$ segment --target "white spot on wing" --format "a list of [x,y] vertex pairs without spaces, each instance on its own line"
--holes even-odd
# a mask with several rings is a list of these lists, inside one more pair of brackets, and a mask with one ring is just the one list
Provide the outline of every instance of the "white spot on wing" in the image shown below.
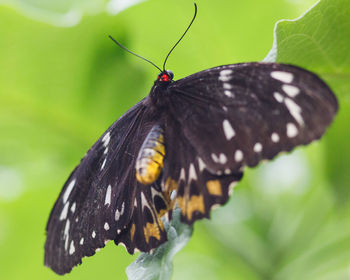
[[105,205],[108,205],[106,204],[110,205],[111,203],[111,185],[108,185],[107,191],[106,192],[105,201]]
[[283,71],[275,71],[271,72],[271,77],[284,83],[290,83],[292,82],[294,77],[292,73],[287,72]]
[[212,153],[211,156],[214,162],[224,164],[227,162],[227,158],[225,154],[221,153],[220,153],[218,157],[216,154]]
[[120,214],[123,215],[125,207],[125,202],[123,202],[122,205]]
[[223,122],[223,129],[227,140],[231,140],[235,135],[235,132],[230,123],[226,118]]
[[219,159],[217,155],[213,153],[212,152],[211,156],[214,162],[217,162],[215,163],[219,162]]
[[71,207],[70,209],[72,213],[74,213],[76,208],[76,202],[74,202]]
[[230,69],[224,69],[226,70],[222,70],[220,73],[219,80],[225,82],[229,81],[231,78],[232,70]]
[[243,157],[243,152],[240,150],[236,150],[234,157],[235,157],[235,161],[239,162],[242,161]]
[[284,97],[278,92],[274,92],[274,98],[280,103],[282,103],[284,99]]
[[222,70],[220,73],[220,75],[224,76],[231,75],[233,71],[230,69],[224,69],[226,70]]
[[79,244],[82,245],[84,244],[84,240],[83,236],[80,240]]
[[71,181],[68,186],[63,196],[63,203],[67,203],[66,202],[75,184],[76,180],[77,179],[75,179]]
[[67,219],[64,231],[64,235],[63,237],[65,241],[65,249],[67,252],[68,247],[69,231],[70,225],[70,221],[68,220]]
[[120,217],[120,211],[117,209],[115,213],[115,221],[118,221]]
[[284,102],[286,106],[289,111],[289,112],[293,117],[301,126],[304,125],[304,121],[301,115],[301,111],[302,111],[300,107],[291,99],[290,98],[286,98]]
[[110,140],[110,132],[107,132],[103,138],[102,139],[103,144],[106,148],[108,144],[109,144]]
[[223,88],[227,90],[232,89],[232,85],[228,83],[223,83]]
[[253,150],[258,153],[262,151],[262,144],[258,142],[254,145]]
[[144,193],[142,191],[141,196],[141,207],[149,206],[146,198]]
[[104,228],[107,232],[110,228],[110,227],[108,223],[107,222],[104,224]]
[[74,241],[72,240],[70,244],[69,253],[71,256],[75,251]]
[[68,211],[69,207],[69,202],[67,202],[64,206],[64,207],[59,218],[60,222],[61,221],[67,218]]
[[202,171],[204,170],[206,166],[202,159],[199,157],[198,156],[198,160],[199,170]]
[[282,88],[286,93],[288,95],[291,97],[294,97],[300,93],[299,87],[298,89],[297,87],[290,85],[283,85]]
[[185,181],[185,172],[184,168],[181,168],[180,175],[179,181],[180,180],[181,182],[181,180]]
[[233,97],[234,97],[231,91],[227,90],[225,90],[224,93],[225,95],[232,98]]
[[296,126],[294,125],[296,124],[291,123],[287,123],[287,135],[289,138],[293,138],[293,137],[297,136],[298,132],[298,130]]
[[227,158],[225,154],[221,153],[220,152],[219,161],[221,164],[225,164],[227,162]]
[[104,167],[106,163],[107,158],[105,158],[101,166],[101,170],[100,168],[101,171]]
[[91,238],[95,238],[96,237],[96,233],[97,232],[93,231],[91,236],[93,237]]
[[275,143],[279,142],[280,138],[278,134],[274,132],[273,134],[272,132],[271,139],[271,140]]
[[194,165],[191,163],[189,169],[189,182],[191,182],[191,180],[197,180],[197,176]]

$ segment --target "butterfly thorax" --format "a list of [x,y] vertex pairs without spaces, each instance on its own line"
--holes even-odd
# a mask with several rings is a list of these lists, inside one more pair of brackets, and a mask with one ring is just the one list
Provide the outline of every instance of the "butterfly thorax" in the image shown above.
[[[148,185],[154,183],[161,173],[163,166],[163,160],[165,156],[164,133],[163,129],[157,124],[152,127],[144,141],[140,149],[136,162],[136,176],[138,181],[144,185]],[[172,81],[173,75],[171,71],[164,71],[159,74],[151,90],[146,102],[146,106],[150,106],[148,112],[153,115],[154,118],[159,121],[164,112],[164,108],[168,105],[168,97],[169,93],[168,88]]]
[[168,87],[173,81],[173,75],[172,71],[168,70],[160,73],[154,83],[149,95],[151,103],[151,104],[157,108],[161,108],[165,106],[167,103]]

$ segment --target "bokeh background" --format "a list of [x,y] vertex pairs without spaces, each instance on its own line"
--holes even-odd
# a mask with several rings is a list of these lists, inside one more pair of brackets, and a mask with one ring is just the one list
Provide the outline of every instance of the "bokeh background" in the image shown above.
[[[119,49],[106,35],[111,34],[130,49],[161,65],[168,51],[185,29],[193,14],[193,2],[186,0],[169,1],[159,0],[138,1],[116,0],[56,1],[16,0],[1,2],[0,11],[0,279],[64,279],[43,266],[45,227],[52,206],[65,180],[87,150],[112,122],[148,93],[157,74],[155,68]],[[344,94],[349,87],[350,71],[339,77],[342,82],[338,93],[341,109],[339,116],[321,141],[301,148],[252,170],[246,170],[243,181],[238,185],[228,204],[214,211],[211,220],[196,223],[194,233],[189,243],[174,259],[173,279],[333,279],[350,279],[350,164],[349,95]],[[274,25],[278,19],[295,19],[317,1],[309,0],[266,0],[224,1],[197,0],[198,17],[189,33],[173,53],[168,62],[168,68],[173,70],[177,79],[207,68],[223,64],[263,60],[272,46]],[[117,247],[111,242],[93,257],[84,259],[82,264],[63,278],[68,279],[126,279],[125,269],[138,255],[131,256],[121,247]],[[348,71],[350,62],[342,59]],[[326,72],[324,78],[334,81]]]

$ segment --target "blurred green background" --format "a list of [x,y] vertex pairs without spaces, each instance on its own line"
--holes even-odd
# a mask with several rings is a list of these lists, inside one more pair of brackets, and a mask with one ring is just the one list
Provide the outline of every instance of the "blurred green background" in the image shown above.
[[[0,274],[0,279],[64,279],[43,265],[45,226],[52,206],[69,174],[87,150],[112,122],[148,93],[158,72],[153,67],[119,49],[106,35],[111,34],[130,49],[161,65],[166,54],[185,29],[193,14],[193,1],[183,0],[174,1],[148,0],[123,10],[123,5],[137,1],[50,1],[18,0],[4,3],[0,8]],[[279,62],[293,62],[318,72],[335,90],[340,100],[341,110],[334,123],[321,141],[282,156],[271,163],[264,163],[254,170],[246,170],[244,179],[237,187],[228,204],[214,211],[211,220],[196,223],[193,236],[188,244],[174,259],[173,279],[307,279],[350,279],[350,171],[349,87],[350,69],[348,41],[342,41],[341,30],[350,30],[349,23],[330,31],[317,25],[324,17],[320,12],[314,23],[321,39],[339,35],[339,53],[332,53],[335,41],[329,40],[331,47],[322,49],[328,59],[323,65],[318,58],[306,63],[309,57],[297,51],[286,57],[279,53]],[[198,17],[189,33],[173,53],[166,66],[174,72],[177,79],[207,68],[223,64],[262,60],[272,47],[274,23],[280,19],[298,17],[316,1],[288,0],[273,0],[219,1],[198,0]],[[83,265],[74,269],[65,279],[126,279],[125,268],[137,257],[128,255],[125,249],[110,243],[94,256],[83,260]],[[280,45],[294,46],[287,37]],[[342,9],[343,17],[350,19],[349,10]],[[350,6],[348,0],[332,1]],[[282,37],[290,31],[286,25]],[[331,66],[332,72],[322,65]],[[302,28],[310,26],[308,22]]]

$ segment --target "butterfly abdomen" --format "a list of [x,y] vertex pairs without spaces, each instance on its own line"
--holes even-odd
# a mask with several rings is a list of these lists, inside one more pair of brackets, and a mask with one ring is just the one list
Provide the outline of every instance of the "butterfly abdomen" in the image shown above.
[[151,184],[156,181],[160,174],[163,168],[163,162],[165,154],[164,137],[164,133],[162,128],[158,125],[154,125],[148,134],[143,143],[139,152],[136,162],[136,177],[139,182],[145,185]]

